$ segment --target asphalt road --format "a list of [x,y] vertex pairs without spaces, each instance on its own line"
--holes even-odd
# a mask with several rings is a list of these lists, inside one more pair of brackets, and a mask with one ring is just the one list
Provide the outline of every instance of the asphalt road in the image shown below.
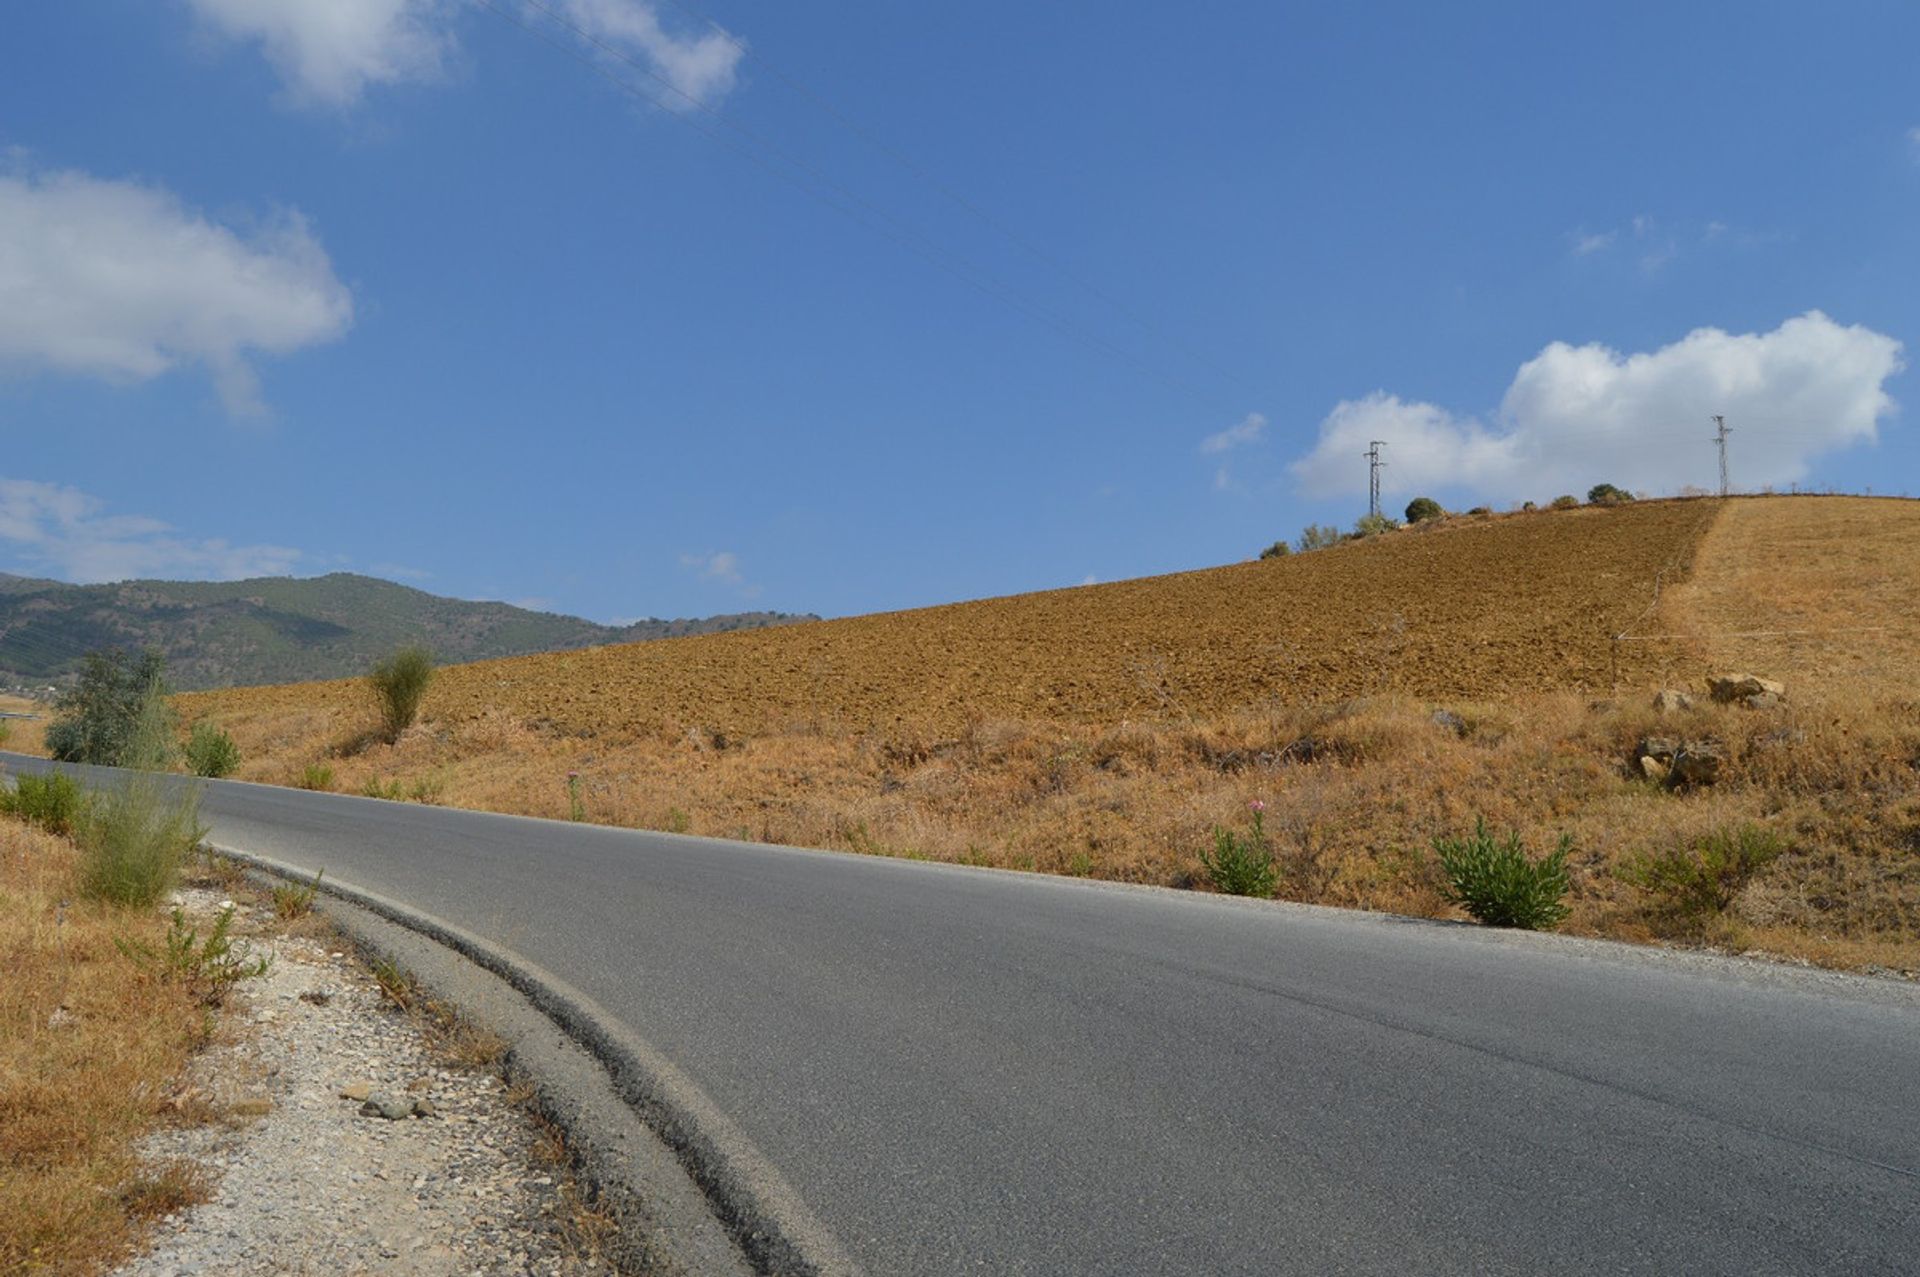
[[704,1087],[868,1273],[1849,1273],[1920,1273],[1920,995],[1903,984],[1357,914],[521,819],[216,782],[202,800],[216,839],[402,900],[520,953],[590,995]]

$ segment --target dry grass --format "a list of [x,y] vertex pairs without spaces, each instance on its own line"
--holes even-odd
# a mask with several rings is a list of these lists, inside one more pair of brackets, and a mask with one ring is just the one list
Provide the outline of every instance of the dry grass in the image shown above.
[[32,754],[44,754],[44,734],[50,706],[21,697],[0,695],[0,711],[39,715],[38,719],[0,719],[0,723],[4,723],[6,739],[0,747],[11,751]]
[[[1420,914],[1449,914],[1433,876],[1430,840],[1486,819],[1541,850],[1574,835],[1572,931],[1758,949],[1840,966],[1920,970],[1920,712],[1902,678],[1920,663],[1914,631],[1758,648],[1750,639],[1623,644],[1616,688],[1609,635],[1894,624],[1920,617],[1920,504],[1786,497],[1728,503],[1695,501],[1476,520],[1270,563],[851,621],[446,669],[417,726],[395,743],[337,753],[373,716],[351,685],[327,684],[197,695],[190,713],[215,717],[239,737],[253,777],[272,780],[325,757],[347,791],[434,776],[450,805],[566,818],[568,772],[578,770],[587,818],[603,823],[1180,886],[1198,886],[1212,826],[1242,821],[1248,800],[1264,799],[1285,898]],[[1701,932],[1679,935],[1614,873],[1628,858],[1752,822],[1786,836],[1791,848]],[[1790,703],[1768,712],[1710,706],[1663,720],[1647,704],[1657,685],[1693,686],[1726,662],[1787,679]],[[1714,788],[1681,794],[1650,786],[1629,768],[1632,745],[1646,733],[1720,741],[1728,775]],[[765,688],[768,709],[749,713],[750,693]]]
[[206,1013],[184,988],[148,977],[115,947],[117,937],[161,944],[166,925],[158,913],[125,911],[78,898],[76,852],[71,843],[0,821],[0,1015],[0,1272],[86,1273],[100,1271],[138,1237],[140,1221],[200,1198],[204,1185],[190,1165],[142,1166],[134,1151],[135,1140],[158,1122],[165,1096],[208,1029]]

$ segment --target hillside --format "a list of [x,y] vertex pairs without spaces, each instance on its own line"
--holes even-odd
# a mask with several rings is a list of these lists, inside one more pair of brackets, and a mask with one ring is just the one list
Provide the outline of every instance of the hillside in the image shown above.
[[[1910,684],[1920,647],[1920,503],[1845,497],[1673,501],[1454,520],[1297,556],[1157,578],[777,629],[483,662],[441,672],[417,726],[394,745],[361,746],[374,713],[363,684],[339,681],[181,696],[183,713],[220,722],[240,741],[243,777],[566,818],[574,772],[584,819],[632,826],[1187,887],[1209,884],[1202,858],[1219,828],[1247,828],[1249,801],[1260,800],[1283,898],[1456,917],[1440,889],[1431,840],[1488,825],[1517,833],[1536,854],[1571,838],[1572,931],[1781,954],[1836,965],[1920,972],[1920,701]],[[1632,877],[1648,855],[1692,858],[1738,842],[1763,852],[1687,913]],[[1638,761],[1648,737],[1689,742],[1722,760],[1711,784],[1662,785]],[[1760,708],[1710,703],[1706,675],[1729,666],[1785,681],[1785,701]],[[1656,711],[1658,688],[1692,692],[1691,707]]]
[[358,673],[402,643],[423,642],[443,661],[458,662],[595,645],[746,629],[804,619],[772,613],[751,613],[692,620],[648,620],[620,628],[498,603],[450,599],[370,577],[342,573],[313,578],[261,578],[231,582],[132,581],[86,587],[0,574],[0,679],[22,684],[56,681],[72,672],[86,652],[97,649],[157,647],[167,655],[169,678],[178,688],[197,689],[343,677]]

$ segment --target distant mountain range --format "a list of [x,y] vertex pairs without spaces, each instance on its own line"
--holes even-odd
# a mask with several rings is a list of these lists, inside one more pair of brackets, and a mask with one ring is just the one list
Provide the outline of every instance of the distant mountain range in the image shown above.
[[166,655],[169,684],[185,690],[355,676],[402,644],[423,643],[443,663],[763,627],[819,618],[762,611],[673,621],[650,619],[619,627],[497,603],[450,599],[367,576],[340,573],[314,578],[260,578],[230,582],[131,581],[86,587],[0,573],[0,680],[16,685],[56,683],[72,673],[89,650],[158,648]]

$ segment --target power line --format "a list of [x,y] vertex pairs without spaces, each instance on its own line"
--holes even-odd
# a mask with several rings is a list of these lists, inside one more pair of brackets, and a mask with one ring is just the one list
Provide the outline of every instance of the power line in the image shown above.
[[[982,268],[925,236],[805,161],[794,156],[682,88],[640,60],[590,32],[540,0],[520,0],[577,38],[638,72],[747,142],[743,147],[701,124],[685,111],[669,109],[668,114],[704,136],[719,143],[863,227],[890,240],[993,299],[1073,341],[1113,357],[1140,373],[1156,372],[1199,394],[1213,393],[1182,375],[1148,368],[1137,355],[1050,312]],[[578,62],[625,93],[660,108],[662,102],[604,67],[578,48],[561,41],[505,9],[495,0],[472,0],[480,7]],[[800,177],[769,162],[771,157],[792,168]]]
[[1377,519],[1380,515],[1380,471],[1386,464],[1380,457],[1380,449],[1387,441],[1371,440],[1368,451],[1364,454],[1369,463],[1369,517]]

